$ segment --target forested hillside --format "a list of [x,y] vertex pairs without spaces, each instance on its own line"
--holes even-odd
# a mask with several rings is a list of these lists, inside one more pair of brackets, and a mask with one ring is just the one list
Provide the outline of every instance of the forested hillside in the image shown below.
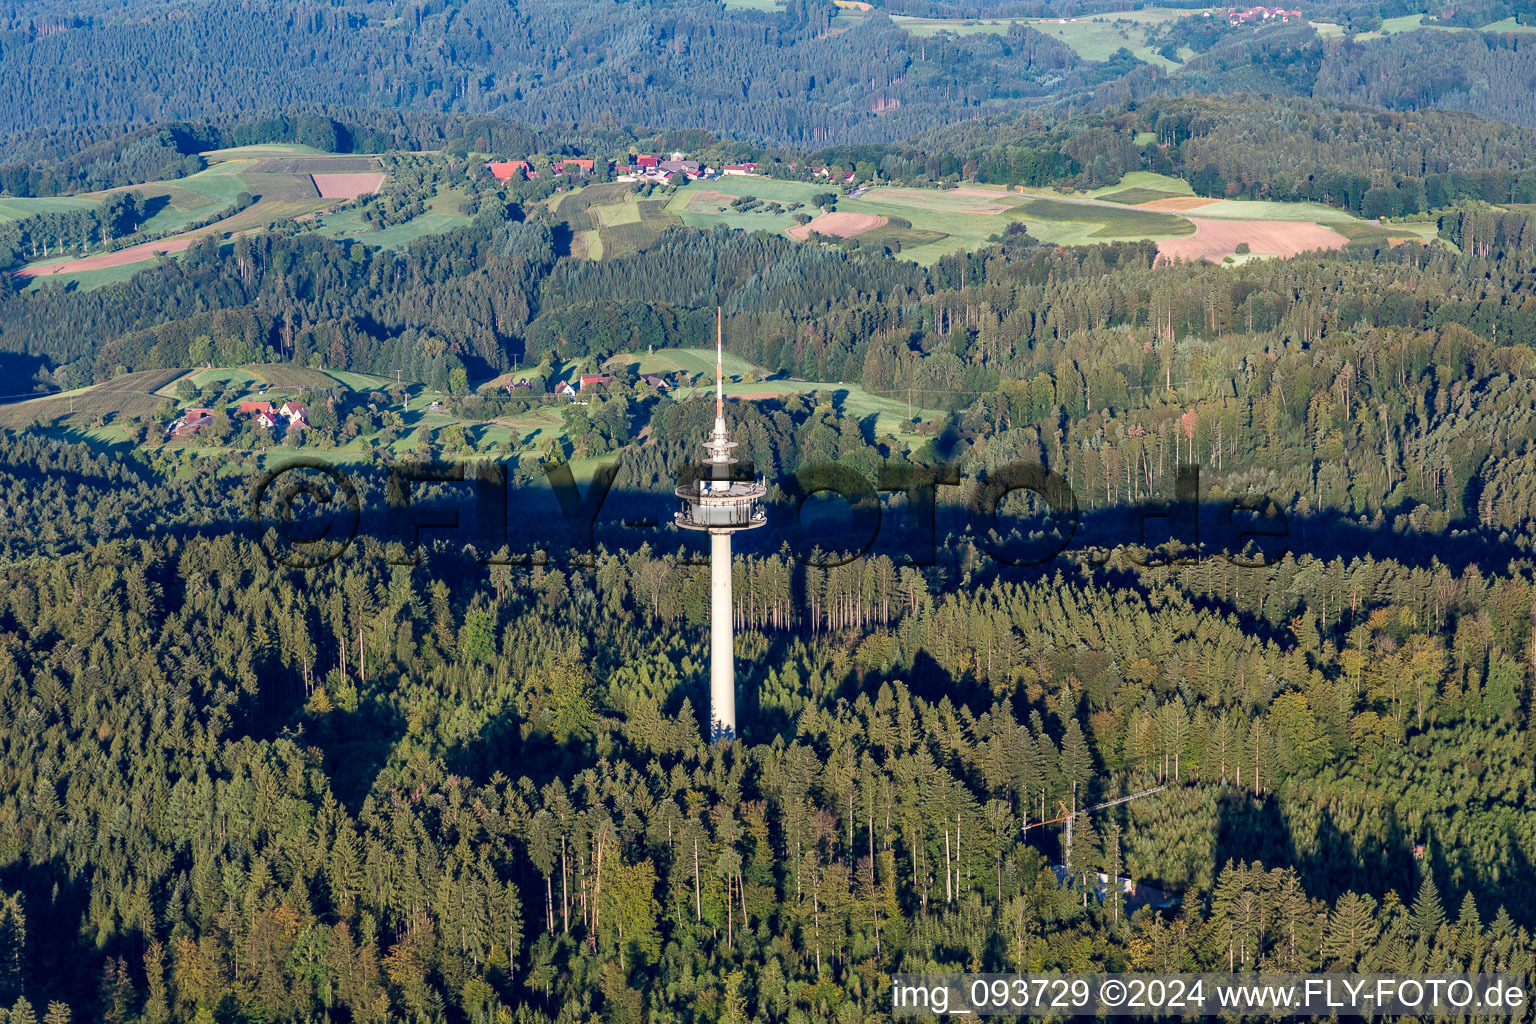
[[[1534,126],[1530,97],[1530,50],[1521,36],[1431,29],[1368,38],[1382,11],[1327,4],[1307,16],[1340,19],[1353,34],[1323,37],[1308,22],[1160,36],[1163,54],[1188,58],[1165,72],[1122,49],[1090,61],[1024,18],[1071,16],[1106,4],[1014,4],[986,8],[985,16],[1019,18],[1000,32],[953,30],[931,36],[911,33],[889,15],[920,14],[962,19],[978,13],[945,4],[886,3],[868,11],[837,8],[830,0],[795,0],[771,11],[731,9],[703,0],[657,5],[612,2],[418,4],[402,15],[397,4],[363,0],[317,8],[278,0],[234,6],[198,1],[132,4],[132,18],[110,5],[59,5],[34,0],[0,9],[0,66],[11,100],[0,115],[0,137],[59,130],[86,133],[106,123],[120,128],[319,105],[431,113],[487,114],[542,127],[582,125],[703,128],[756,142],[805,146],[902,139],[918,131],[1021,106],[1114,105],[1149,95],[1251,92],[1373,104],[1395,110],[1455,109]],[[1445,12],[1431,23],[1460,29],[1499,22],[1498,4]]]
[[[1342,108],[1308,97],[1278,46],[1296,24],[1210,47],[1193,71],[1302,94],[1273,98],[1164,95],[1159,72],[1136,101],[953,121],[1061,75],[1087,88],[1098,70],[1025,31],[962,41],[908,36],[880,14],[852,25],[818,3],[773,14],[637,4],[596,25],[589,4],[196,8],[170,3],[33,18],[11,4],[0,64],[38,104],[0,179],[8,191],[74,191],[197,170],[205,147],[284,142],[325,150],[444,149],[382,160],[404,189],[455,181],[467,204],[453,226],[392,247],[331,238],[297,223],[207,240],[113,284],[0,288],[0,370],[47,401],[1,405],[0,456],[0,1024],[319,1021],[454,1024],[876,1024],[889,1018],[890,976],[905,971],[1536,972],[1536,274],[1536,136],[1461,113]],[[579,253],[572,225],[627,185],[572,193],[568,175],[500,185],[484,169],[487,153],[618,155],[676,144],[715,160],[761,158],[762,186],[840,175],[813,202],[824,209],[874,177],[921,197],[991,199],[1003,184],[1062,188],[1040,203],[1108,205],[1130,171],[1182,176],[1158,203],[1291,199],[1350,234],[1333,250],[1190,264],[1160,257],[1154,241],[1043,245],[1016,220],[991,239],[920,266],[850,240],[671,226],[600,260]],[[732,571],[740,734],[707,743],[709,583],[667,514],[716,412],[705,390],[717,323],[741,386],[725,411],[737,453],[766,483],[767,528],[739,536]],[[826,502],[800,526],[797,470],[832,463],[880,487],[882,469],[940,474],[932,538],[915,500],[887,489],[873,540]],[[329,486],[279,497],[259,485],[296,454],[343,475],[358,496],[357,540],[311,569],[282,556],[317,524]],[[144,195],[134,188],[99,206],[35,205],[0,228],[14,251],[137,231]],[[983,495],[1021,462],[1048,470],[1072,495],[1050,516],[1017,495],[988,516]],[[258,379],[260,396],[306,406],[309,426],[283,433],[231,418]],[[431,459],[475,461],[464,482],[403,486],[390,468]],[[588,501],[611,466],[613,489],[588,523],[546,483],[569,469]],[[167,42],[240,48],[249,64],[165,64]],[[391,532],[408,513],[464,512],[464,531]],[[1075,816],[1070,848],[1043,818],[1151,789],[1137,800]],[[92,124],[151,115],[192,117],[115,137]],[[235,109],[298,98],[406,108]],[[140,63],[84,66],[75,58],[109,42]],[[509,481],[507,522],[468,505]],[[869,89],[904,98],[897,117],[866,115]],[[641,361],[672,359],[663,387],[640,378]],[[1348,45],[1307,38],[1301,51],[1327,62]],[[196,408],[212,421],[202,432],[167,429]],[[280,50],[327,81],[285,77]],[[609,370],[569,399],[554,385]],[[1359,4],[1360,25],[1396,12]]]
[[[1069,49],[1030,29],[930,42],[914,39],[880,15],[831,29],[838,9],[828,0],[795,0],[780,14],[728,10],[700,0],[662,5],[629,5],[600,0],[560,3],[417,5],[402,19],[395,4],[367,0],[324,9],[269,3],[235,6],[200,2],[150,7],[141,18],[124,19],[105,9],[95,14],[28,17],[25,5],[14,13],[0,41],[0,69],[11,86],[0,133],[111,122],[145,123],[318,103],[496,114],[535,125],[577,122],[724,129],[758,140],[810,144],[853,138],[895,138],[957,118],[990,100],[1018,100],[1097,80]],[[191,52],[209,59],[189,64]]]

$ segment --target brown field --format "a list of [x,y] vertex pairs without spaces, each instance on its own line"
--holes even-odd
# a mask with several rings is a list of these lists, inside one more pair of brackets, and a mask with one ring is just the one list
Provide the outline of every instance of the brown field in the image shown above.
[[805,224],[790,228],[787,232],[791,237],[804,241],[813,233],[825,236],[845,238],[852,237],[885,225],[887,221],[886,217],[877,215],[845,212],[832,212],[823,214]]
[[182,238],[147,243],[104,254],[40,266],[26,267],[15,272],[16,277],[29,278],[102,269],[127,265],[149,259],[159,254],[180,252],[191,246],[196,239]]
[[1339,249],[1348,243],[1348,239],[1337,232],[1313,222],[1288,222],[1208,219],[1189,217],[1197,229],[1193,235],[1158,242],[1159,260],[1193,262],[1199,260],[1218,262],[1227,256],[1234,255],[1238,244],[1246,242],[1254,254],[1288,257],[1304,251],[1319,249]]
[[1189,196],[1185,197],[1172,197],[1160,199],[1135,205],[1139,209],[1172,212],[1182,212],[1221,204],[1224,200],[1198,196]]
[[311,177],[320,197],[328,199],[354,199],[363,194],[376,193],[379,189],[385,176],[381,171],[370,173],[313,173]]

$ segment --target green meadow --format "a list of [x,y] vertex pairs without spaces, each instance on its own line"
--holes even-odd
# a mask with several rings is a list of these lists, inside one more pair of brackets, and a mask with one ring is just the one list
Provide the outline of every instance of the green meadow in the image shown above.
[[95,206],[100,202],[99,198],[90,196],[74,197],[55,197],[15,198],[0,198],[0,223],[21,220],[41,213],[56,212],[63,212]]

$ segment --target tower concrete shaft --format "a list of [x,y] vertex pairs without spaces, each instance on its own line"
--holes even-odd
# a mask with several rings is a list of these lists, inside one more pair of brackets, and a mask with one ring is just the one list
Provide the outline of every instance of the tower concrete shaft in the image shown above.
[[730,738],[736,736],[735,690],[734,673],[731,533],[726,531],[710,533],[711,563],[710,695],[711,740]]

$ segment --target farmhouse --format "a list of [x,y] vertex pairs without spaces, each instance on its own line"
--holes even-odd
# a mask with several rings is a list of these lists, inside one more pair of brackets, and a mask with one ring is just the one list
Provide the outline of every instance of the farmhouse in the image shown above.
[[527,161],[520,160],[487,162],[486,166],[498,181],[503,182],[524,177],[536,177],[538,173],[532,171]]
[[574,401],[577,390],[569,381],[562,381],[555,389],[555,393],[563,395]]
[[179,437],[192,434],[213,423],[213,410],[205,408],[193,408],[188,410],[182,419],[170,424],[167,428],[167,433],[172,437]]
[[593,172],[595,165],[595,161],[591,159],[567,159],[560,162],[556,167],[557,171],[562,173],[587,175]]
[[239,415],[264,414],[270,415],[274,410],[272,403],[267,401],[244,401],[239,404],[237,411]]
[[667,391],[671,389],[671,385],[662,377],[656,374],[642,374],[640,379],[643,383],[652,388],[661,391]]
[[615,379],[614,375],[604,374],[583,374],[579,380],[579,390],[585,391],[589,386],[595,387],[605,385],[612,383]]
[[699,161],[687,160],[676,157],[672,159],[661,161],[656,169],[666,176],[681,171],[691,180],[695,180],[703,175],[703,169]]
[[744,163],[742,164],[731,164],[725,165],[722,169],[723,175],[755,175],[757,171],[757,165],[754,163]]
[[279,408],[278,413],[285,418],[290,429],[301,429],[308,426],[304,407],[296,402],[286,402]]
[[638,154],[632,160],[632,165],[644,170],[652,170],[657,168],[662,158],[656,155]]

